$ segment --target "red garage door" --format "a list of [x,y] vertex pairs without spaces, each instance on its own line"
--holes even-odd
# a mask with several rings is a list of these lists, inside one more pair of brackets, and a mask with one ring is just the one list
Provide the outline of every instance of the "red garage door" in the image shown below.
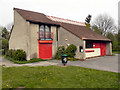
[[105,43],[101,43],[101,48],[100,46],[101,50],[101,55],[106,55],[105,51],[106,47],[105,48]]
[[50,42],[46,41],[40,41],[39,46],[39,58],[44,59],[51,59],[52,57],[52,42],[48,41]]
[[106,48],[105,43],[99,42],[94,42],[93,44],[93,48],[100,48],[101,56],[106,55],[106,52],[105,54],[106,50],[105,51]]

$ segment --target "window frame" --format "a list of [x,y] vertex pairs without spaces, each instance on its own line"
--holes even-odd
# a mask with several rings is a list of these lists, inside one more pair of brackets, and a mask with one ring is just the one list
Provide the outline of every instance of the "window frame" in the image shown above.
[[44,27],[43,34],[44,32],[44,36],[43,40],[44,40],[48,39],[46,37],[46,27],[45,29],[46,25],[49,29],[49,33],[51,33],[51,26],[49,25],[44,24],[40,24],[39,27],[39,40],[41,40],[40,36],[41,30],[40,32],[40,27],[43,26]]

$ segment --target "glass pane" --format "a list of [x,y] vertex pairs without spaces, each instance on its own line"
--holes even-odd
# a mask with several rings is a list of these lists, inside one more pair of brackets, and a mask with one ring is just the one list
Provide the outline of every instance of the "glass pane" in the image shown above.
[[49,36],[50,33],[50,30],[48,26],[45,26],[45,38],[48,39],[50,38],[50,34]]
[[44,39],[44,25],[41,25],[40,28],[40,39]]
[[40,27],[40,32],[44,32],[44,26],[42,24]]
[[49,32],[49,27],[47,26],[45,26],[45,32]]

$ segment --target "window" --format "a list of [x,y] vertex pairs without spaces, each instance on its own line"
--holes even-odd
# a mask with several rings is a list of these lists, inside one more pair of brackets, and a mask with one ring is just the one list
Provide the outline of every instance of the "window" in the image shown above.
[[41,25],[40,28],[40,39],[44,39],[45,35],[44,34],[44,25]]
[[50,39],[51,39],[51,35],[50,26],[44,25],[40,25],[40,34],[39,35],[41,36],[39,36],[41,40]]
[[79,46],[79,52],[83,52],[83,46]]
[[86,48],[93,48],[93,42],[89,41],[86,41]]

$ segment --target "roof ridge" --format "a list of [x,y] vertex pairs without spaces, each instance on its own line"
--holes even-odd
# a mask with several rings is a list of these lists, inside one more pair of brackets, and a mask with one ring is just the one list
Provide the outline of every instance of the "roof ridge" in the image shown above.
[[57,22],[61,22],[70,24],[82,26],[86,26],[85,23],[80,22],[68,19],[56,17],[54,16],[50,16],[46,15],[47,17],[53,21]]
[[16,10],[20,10],[30,12],[35,13],[42,14],[46,16],[44,13],[40,13],[35,11],[28,10],[16,8],[13,9]]
[[74,22],[80,23],[84,24],[84,22],[81,22],[68,19],[58,17],[54,16],[49,16],[52,17],[60,19],[66,20]]

